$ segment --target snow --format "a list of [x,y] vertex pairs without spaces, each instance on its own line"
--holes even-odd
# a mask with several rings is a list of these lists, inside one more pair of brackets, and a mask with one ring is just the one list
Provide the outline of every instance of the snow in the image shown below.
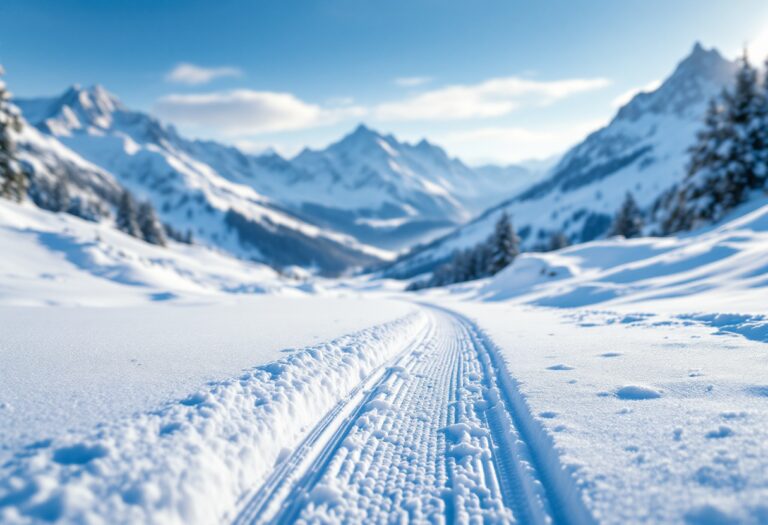
[[[571,242],[587,241],[603,236],[628,191],[632,193],[641,208],[648,211],[662,193],[681,181],[685,175],[689,148],[702,124],[706,106],[709,100],[732,80],[735,65],[721,57],[715,50],[706,51],[698,45],[659,88],[650,93],[638,94],[620,110],[609,124],[589,135],[586,139],[569,150],[541,182],[510,194],[505,202],[484,212],[471,221],[425,247],[418,248],[389,268],[386,275],[411,277],[450,257],[454,251],[470,247],[487,238],[502,211],[509,213],[526,249],[532,249],[546,243],[553,232],[563,232]],[[647,227],[648,234],[657,228],[652,218]]]
[[739,523],[760,523],[765,514],[765,457],[761,449],[768,436],[768,404],[765,399],[764,345],[738,337],[712,338],[708,326],[669,319],[631,322],[631,316],[576,310],[572,314],[505,303],[466,303],[454,306],[476,320],[502,352],[510,375],[516,379],[528,409],[543,427],[572,486],[579,489],[590,513],[601,523],[667,523],[691,521],[705,506]]
[[475,321],[498,350],[525,403],[526,410],[542,429],[545,451],[567,475],[564,482],[579,493],[590,515],[600,523],[763,523],[768,515],[764,445],[768,435],[768,399],[765,375],[765,357],[768,327],[765,311],[765,262],[768,258],[768,203],[764,197],[735,211],[725,222],[678,237],[600,240],[545,254],[525,254],[494,278],[420,293],[420,299],[457,310]]
[[[326,264],[319,270],[329,273],[338,273],[340,267],[356,266],[391,257],[389,252],[359,242],[352,236],[321,227],[285,210],[241,179],[233,180],[228,162],[250,167],[255,161],[235,149],[211,143],[199,143],[183,139],[173,130],[146,114],[130,111],[100,85],[85,89],[75,86],[59,97],[16,101],[34,127],[28,126],[20,138],[21,147],[32,152],[23,157],[39,168],[41,157],[47,161],[48,179],[61,177],[61,164],[74,165],[68,172],[75,174],[74,186],[81,187],[79,171],[83,168],[94,173],[86,186],[94,186],[93,179],[104,179],[115,201],[121,186],[130,190],[140,199],[151,201],[162,220],[183,230],[190,229],[199,242],[241,257],[255,258],[273,264],[278,257],[288,261],[285,265],[301,262],[305,266],[312,266],[312,261],[321,260]],[[245,241],[226,220],[230,209],[255,224],[259,232],[259,243]],[[209,149],[215,154],[224,154],[224,159],[214,163],[206,153]]]
[[0,248],[5,255],[0,263],[0,305],[85,305],[98,306],[142,304],[152,301],[184,301],[183,297],[207,297],[231,293],[247,293],[282,292],[298,294],[291,282],[281,280],[275,271],[264,265],[236,260],[200,246],[190,246],[173,243],[168,249],[148,244],[126,235],[105,224],[92,223],[69,215],[46,212],[27,204],[19,205],[3,200],[0,204]]
[[[25,523],[45,520],[168,523],[304,521],[359,521],[364,516],[460,520],[478,516],[490,522],[568,520],[578,523],[763,523],[767,513],[764,444],[768,438],[768,383],[765,378],[765,264],[768,247],[768,199],[763,197],[737,210],[722,223],[677,237],[600,240],[545,254],[525,254],[494,278],[403,296],[395,282],[362,277],[341,281],[319,280],[305,274],[289,281],[260,265],[233,260],[202,247],[157,248],[124,236],[108,227],[9,203],[0,204],[0,237],[9,256],[2,267],[1,347],[0,421],[0,522]],[[236,293],[245,276],[256,294]],[[159,271],[147,262],[168,259]]]
[[[127,111],[103,89],[69,91],[61,100],[27,102],[27,112],[62,140],[26,130],[24,159],[49,178],[63,164],[84,179],[78,188],[90,196],[119,189],[116,180],[155,199],[158,179],[191,201],[165,211],[202,229],[205,245],[153,246],[96,223],[0,200],[0,477],[0,523],[271,523],[313,522],[662,523],[767,523],[768,381],[765,374],[768,319],[765,309],[768,262],[768,196],[759,195],[718,224],[676,237],[598,240],[548,253],[527,253],[492,278],[405,295],[404,283],[366,275],[336,281],[318,278],[305,268],[287,264],[282,272],[225,254],[262,255],[263,243],[243,251],[215,214],[232,207],[257,221],[382,256],[379,250],[286,213],[272,200],[348,205],[349,220],[380,235],[426,216],[460,222],[484,197],[482,192],[517,170],[500,170],[483,183],[430,143],[404,144],[363,127],[323,152],[306,151],[294,160],[250,157],[218,144],[185,141],[147,116]],[[643,206],[680,177],[683,156],[702,102],[732,65],[699,46],[656,92],[637,95],[608,126],[565,155],[552,177],[556,185],[511,202],[517,224],[535,224],[539,231],[563,227],[572,235],[581,227],[580,209],[607,214],[630,188]],[[408,260],[410,271],[457,246],[486,238],[494,210]],[[595,169],[639,152],[637,159],[582,185],[587,170],[565,169],[576,161]],[[280,177],[269,182],[247,179],[239,166]],[[395,211],[373,211],[393,187]],[[477,182],[478,192],[456,197]]]
[[[208,523],[220,521],[249,489],[262,481],[284,452],[284,448],[295,446],[322,417],[355,389],[359,382],[398,354],[424,326],[425,318],[418,312],[320,344],[289,352],[285,357],[261,366],[252,366],[278,357],[278,349],[296,336],[284,336],[287,312],[291,318],[309,305],[269,303],[270,312],[262,325],[276,340],[260,335],[256,344],[249,329],[235,332],[239,350],[232,351],[218,329],[212,333],[215,343],[209,338],[194,343],[198,350],[190,354],[184,344],[202,334],[195,328],[191,334],[171,338],[172,349],[162,349],[163,356],[151,356],[132,344],[128,355],[142,355],[131,366],[153,368],[164,362],[157,374],[181,378],[181,384],[134,401],[132,391],[151,388],[153,381],[140,377],[125,382],[126,363],[111,367],[108,362],[120,358],[115,349],[108,350],[109,358],[96,360],[94,340],[85,341],[92,351],[73,356],[69,363],[82,366],[84,375],[65,369],[64,377],[92,390],[81,397],[59,398],[69,389],[56,389],[59,356],[40,368],[39,355],[20,345],[11,355],[28,363],[22,370],[3,368],[12,381],[3,380],[3,396],[20,386],[12,379],[17,371],[22,379],[54,384],[52,389],[18,408],[27,412],[9,424],[15,430],[31,419],[60,410],[67,410],[70,421],[73,408],[82,411],[79,401],[106,396],[105,410],[115,405],[109,419],[87,431],[74,430],[3,451],[0,472],[0,522],[25,523],[42,521],[89,522],[95,521],[157,523]],[[220,347],[226,355],[228,379],[201,381],[217,369],[205,355]],[[186,330],[202,315],[229,315],[231,311],[179,315],[176,331]],[[326,325],[330,320],[320,312],[344,312],[346,307],[324,303],[311,309]],[[186,397],[157,405],[160,399],[172,399],[182,391],[190,391],[195,383],[199,389]],[[230,328],[232,321],[217,321],[207,328]],[[350,329],[354,321],[332,328],[337,334]],[[130,395],[133,414],[118,399]],[[255,316],[260,310],[240,308],[241,315]],[[193,374],[183,370],[185,361],[195,362]],[[42,353],[59,352],[61,347],[48,344]],[[319,333],[328,334],[321,323],[309,322]],[[107,326],[110,346],[114,344],[113,326]],[[123,318],[119,311],[111,310],[113,322]],[[246,345],[258,351],[247,354],[241,348]],[[247,363],[251,366],[234,376],[238,368]],[[381,319],[381,303],[374,317]],[[371,312],[367,312],[364,323],[370,323]],[[31,429],[40,438],[39,428]]]

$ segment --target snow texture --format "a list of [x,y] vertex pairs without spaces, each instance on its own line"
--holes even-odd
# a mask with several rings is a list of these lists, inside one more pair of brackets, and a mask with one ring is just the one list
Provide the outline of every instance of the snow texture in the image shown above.
[[425,315],[415,311],[405,317],[322,344],[298,350],[277,361],[251,369],[234,378],[213,383],[184,398],[156,409],[102,424],[90,432],[69,434],[50,440],[32,442],[20,448],[0,467],[0,520],[4,523],[27,523],[43,521],[133,523],[208,523],[219,522],[245,492],[260,483],[287,449],[296,446],[307,432],[363,379],[397,356],[425,325]]

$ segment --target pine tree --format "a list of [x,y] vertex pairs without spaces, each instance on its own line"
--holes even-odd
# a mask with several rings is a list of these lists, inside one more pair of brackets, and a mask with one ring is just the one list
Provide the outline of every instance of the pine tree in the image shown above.
[[745,50],[736,78],[734,89],[727,101],[727,119],[724,172],[721,178],[721,185],[716,188],[718,192],[723,192],[722,203],[724,212],[742,203],[745,199],[747,191],[760,186],[757,171],[757,152],[763,148],[761,135],[760,120],[764,102],[759,89],[756,70],[751,66]]
[[166,246],[167,242],[164,229],[157,216],[150,202],[146,201],[141,204],[138,210],[137,219],[138,225],[141,231],[141,235],[146,242],[161,246]]
[[116,224],[118,229],[130,235],[138,238],[142,238],[142,233],[137,221],[136,204],[130,192],[124,190],[121,196],[117,211]]
[[568,239],[562,231],[555,231],[550,237],[547,248],[548,251],[555,251],[567,247],[569,243]]
[[[21,120],[17,110],[10,102],[11,95],[5,87],[4,82],[0,81],[0,197],[8,198],[19,202],[23,200],[27,191],[27,179],[16,157],[16,146],[12,134],[21,130]],[[5,72],[0,65],[0,76]]]
[[641,235],[643,226],[642,213],[635,200],[631,192],[627,192],[624,202],[616,214],[610,231],[610,235],[618,235],[627,238],[633,238]]
[[750,64],[745,51],[742,58],[732,91],[724,90],[721,96],[710,102],[703,128],[697,135],[696,144],[689,150],[690,156],[685,182],[674,198],[668,199],[669,210],[661,229],[666,233],[690,229],[701,223],[718,221],[730,210],[744,202],[752,190],[764,188],[768,179],[768,83],[760,89],[756,71]]
[[51,192],[50,203],[50,210],[57,212],[66,212],[69,210],[71,199],[66,181],[62,178],[58,179]]
[[516,257],[519,253],[519,239],[514,230],[508,214],[504,211],[501,215],[495,226],[493,233],[489,239],[490,253],[490,257],[488,269],[488,273],[492,275],[500,271],[513,262]]
[[490,264],[492,256],[492,250],[489,241],[484,241],[475,246],[472,252],[472,272],[475,278],[482,278],[490,275]]

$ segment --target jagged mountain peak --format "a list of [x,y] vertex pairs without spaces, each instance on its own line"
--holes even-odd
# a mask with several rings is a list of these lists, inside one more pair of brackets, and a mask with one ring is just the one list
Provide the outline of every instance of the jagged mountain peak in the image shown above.
[[78,83],[69,88],[49,105],[47,115],[40,121],[61,116],[67,117],[67,122],[74,125],[76,119],[81,126],[92,126],[104,129],[108,128],[112,125],[114,113],[125,109],[121,101],[102,86],[98,84],[83,88]]
[[640,93],[619,110],[615,120],[636,120],[647,113],[660,114],[665,113],[687,118],[700,115],[700,107],[713,93],[713,88],[719,89],[728,84],[733,77],[736,67],[735,63],[726,59],[715,49],[706,49],[697,41],[692,50],[677,66],[671,75],[654,91]]
[[61,137],[83,134],[100,135],[107,133],[115,133],[129,137],[138,142],[146,142],[159,143],[163,141],[177,142],[178,134],[173,126],[165,126],[157,119],[147,114],[129,109],[113,94],[99,84],[84,87],[75,83],[60,95],[47,98],[25,99],[21,98],[16,101],[28,121],[46,133]]
[[707,49],[698,42],[657,89],[637,94],[621,108],[609,124],[592,133],[581,142],[570,149],[544,179],[499,205],[488,209],[474,220],[427,246],[413,251],[387,270],[390,275],[410,276],[435,267],[457,250],[467,248],[488,236],[500,211],[505,210],[513,216],[525,249],[544,247],[553,234],[564,233],[571,242],[585,242],[605,235],[627,192],[631,191],[637,202],[648,213],[647,228],[654,228],[653,208],[657,199],[685,177],[688,149],[701,125],[708,100],[732,83],[738,64],[727,60],[716,49]]
[[329,151],[340,151],[353,149],[358,150],[369,150],[382,149],[388,150],[392,147],[398,146],[397,140],[391,135],[385,135],[361,123],[350,133],[341,138],[340,140],[330,145],[327,149]]

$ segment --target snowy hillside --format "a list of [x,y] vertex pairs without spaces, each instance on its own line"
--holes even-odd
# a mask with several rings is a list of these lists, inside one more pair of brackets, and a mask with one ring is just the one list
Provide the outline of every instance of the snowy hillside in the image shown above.
[[648,237],[633,239],[607,239],[570,247],[556,252],[523,254],[515,262],[477,290],[477,298],[490,301],[512,300],[534,305],[565,308],[586,307],[643,309],[652,305],[655,313],[686,312],[694,316],[698,312],[726,312],[735,316],[703,317],[719,327],[727,326],[729,331],[768,342],[768,316],[756,314],[764,309],[761,292],[766,283],[766,262],[768,258],[768,201],[762,198],[739,208],[721,224],[676,237]]
[[409,276],[433,268],[437,262],[444,260],[455,250],[473,245],[487,236],[501,211],[505,208],[512,216],[525,248],[531,249],[545,243],[553,233],[562,232],[573,242],[583,242],[603,236],[627,192],[631,191],[642,208],[648,209],[660,195],[684,177],[688,150],[701,126],[707,102],[732,80],[737,65],[722,58],[716,50],[706,50],[697,43],[692,52],[655,91],[639,94],[619,110],[609,125],[595,132],[565,154],[547,178],[499,206],[490,209],[468,224],[427,246],[416,249],[392,267],[388,273],[397,276]]
[[301,284],[284,280],[271,268],[262,264],[242,261],[200,246],[173,243],[167,248],[152,245],[124,234],[105,223],[94,223],[66,214],[58,214],[38,209],[30,204],[18,205],[2,199],[0,203],[0,246],[4,255],[0,271],[0,305],[87,305],[100,306],[136,304],[159,301],[171,301],[192,297],[208,298],[233,293],[291,292]]
[[766,266],[768,259],[768,200],[764,196],[737,209],[719,224],[677,237],[597,240],[550,253],[526,253],[493,278],[420,293],[419,300],[455,309],[476,321],[505,358],[506,366],[525,401],[526,410],[537,420],[539,440],[558,452],[563,471],[571,472],[570,485],[579,487],[591,515],[600,523],[723,523],[764,524],[766,458],[761,448],[768,437],[765,368],[768,319],[765,312]]
[[197,241],[228,251],[237,256],[257,259],[276,266],[298,265],[315,268],[324,273],[338,273],[348,268],[373,263],[382,253],[358,243],[349,236],[327,232],[286,212],[250,187],[232,182],[189,153],[195,145],[179,137],[173,129],[165,127],[149,116],[129,110],[103,88],[98,86],[88,89],[74,87],[55,99],[17,100],[27,120],[115,178],[142,199],[150,199],[165,223],[191,228]]

